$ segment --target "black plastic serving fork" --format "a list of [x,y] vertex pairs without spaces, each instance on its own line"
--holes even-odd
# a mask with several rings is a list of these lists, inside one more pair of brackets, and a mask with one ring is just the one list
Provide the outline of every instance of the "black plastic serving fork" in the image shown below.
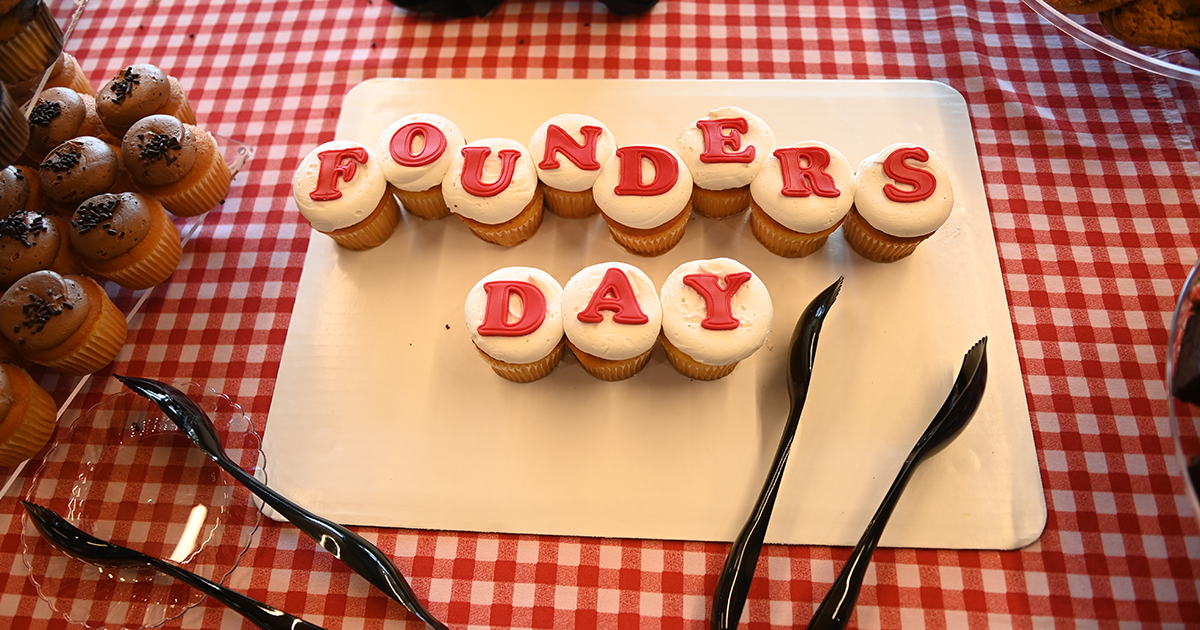
[[432,615],[424,606],[393,562],[375,545],[341,525],[312,513],[273,490],[244,470],[228,457],[210,418],[194,401],[172,386],[150,379],[117,375],[118,379],[136,393],[155,403],[181,430],[194,443],[216,463],[255,495],[354,571],[403,606],[429,626],[438,630],[447,630],[446,626]]
[[22,500],[23,505],[32,523],[45,540],[67,555],[92,564],[108,566],[147,566],[181,581],[221,602],[265,630],[324,630],[319,626],[305,621],[163,560],[95,537],[82,531],[48,508]]

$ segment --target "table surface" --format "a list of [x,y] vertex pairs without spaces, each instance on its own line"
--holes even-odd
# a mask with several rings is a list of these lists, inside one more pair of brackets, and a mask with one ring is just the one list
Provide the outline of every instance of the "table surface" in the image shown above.
[[[379,0],[332,3],[218,0],[204,2],[93,0],[67,45],[97,87],[129,63],[154,62],[182,81],[203,127],[257,149],[224,206],[209,214],[170,281],[151,292],[116,363],[88,381],[59,421],[64,425],[120,387],[111,373],[202,383],[232,396],[269,432],[267,415],[311,231],[289,203],[291,173],[306,152],[333,138],[343,96],[355,84],[374,77],[706,79],[922,79],[943,82],[962,93],[970,109],[1023,376],[1049,515],[1041,540],[1018,552],[879,549],[850,625],[861,628],[1114,626],[1129,622],[1181,627],[1200,621],[1200,531],[1186,501],[1170,435],[1164,374],[1168,331],[1177,293],[1200,248],[1200,167],[1195,140],[1200,121],[1198,88],[1131,68],[1080,45],[1016,1],[981,0],[964,4],[838,0],[813,4],[664,0],[648,14],[621,19],[599,3],[508,1],[483,19],[440,20],[414,15]],[[454,628],[706,628],[711,596],[728,544],[362,528],[363,535],[388,551],[433,613]],[[227,583],[247,594],[329,628],[418,628],[420,623],[287,524],[265,523]],[[804,625],[849,553],[847,548],[773,544],[763,551],[742,628]],[[22,471],[0,506],[0,620],[15,628],[71,628],[39,598],[21,558],[19,503],[41,454]],[[207,600],[167,627],[250,628],[231,611]],[[43,382],[61,404],[75,383],[43,373]],[[55,0],[52,9],[65,28],[74,5]]]

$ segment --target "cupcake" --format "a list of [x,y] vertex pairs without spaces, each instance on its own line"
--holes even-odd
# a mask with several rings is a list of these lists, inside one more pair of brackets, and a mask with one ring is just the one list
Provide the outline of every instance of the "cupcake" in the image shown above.
[[563,324],[568,344],[586,371],[596,378],[607,381],[620,381],[634,376],[647,364],[661,329],[662,311],[655,285],[638,267],[618,262],[610,262],[590,266],[576,273],[563,288],[562,301]]
[[581,218],[597,213],[599,209],[594,200],[592,188],[603,164],[615,154],[616,146],[613,135],[604,124],[592,117],[578,114],[561,114],[546,121],[533,133],[529,147],[545,197],[546,210],[566,218]]
[[62,274],[79,273],[82,269],[72,252],[67,223],[63,218],[34,211],[19,210],[0,219],[0,287],[7,287],[32,272],[43,270],[52,270]]
[[183,217],[192,217],[206,213],[225,199],[232,181],[232,172],[226,163],[214,138],[206,131],[172,116],[159,114],[145,117],[133,125],[124,135],[121,146],[122,158],[131,178],[141,192],[159,201],[170,213]]
[[693,209],[703,216],[719,219],[736,215],[749,208],[751,200],[750,184],[777,146],[775,136],[762,120],[748,111],[735,107],[723,107],[708,112],[707,117],[696,121],[678,136],[675,147],[690,172],[694,183],[693,196]]
[[40,178],[37,170],[31,167],[11,165],[0,170],[0,218],[4,217],[21,210],[35,211],[41,208],[41,199]]
[[0,365],[0,466],[12,466],[32,457],[48,442],[56,427],[56,405],[51,396],[20,367],[6,363]]
[[802,142],[791,146],[778,149],[767,160],[751,184],[751,227],[753,235],[769,251],[781,257],[802,257],[817,251],[838,227],[853,204],[855,191],[852,167],[843,154],[831,146],[818,142]]
[[[77,93],[94,97],[95,91],[83,71],[77,59],[72,55],[64,51],[51,67],[43,90],[51,88],[61,87],[69,89]],[[41,83],[42,72],[21,83],[10,86],[15,100],[24,102],[30,100]]]
[[122,70],[97,93],[96,100],[98,114],[112,136],[123,139],[127,130],[144,117],[156,114],[170,115],[189,125],[197,125],[196,117],[180,84],[175,78],[167,75],[162,69],[150,64],[136,64]]
[[542,223],[543,195],[538,182],[535,167],[527,149],[516,140],[492,138],[469,143],[454,155],[443,181],[443,193],[450,211],[460,218],[476,236],[483,240],[506,247],[514,246],[532,237]]
[[6,86],[0,82],[0,167],[6,167],[17,162],[25,151],[29,140],[29,127],[28,122],[11,96]]
[[730,374],[739,362],[755,353],[763,344],[771,331],[773,316],[773,306],[768,290],[760,278],[739,262],[728,258],[686,262],[676,268],[664,282],[661,294],[662,314],[662,338],[669,362],[683,375],[699,380],[715,380]]
[[94,136],[82,136],[65,141],[49,153],[40,165],[40,183],[43,195],[49,206],[62,213],[69,214],[83,201],[91,197],[106,192],[131,189],[128,174],[123,170],[117,148]]
[[442,181],[454,156],[466,144],[463,134],[452,121],[434,114],[414,114],[397,120],[382,133],[377,143],[375,154],[381,168],[403,207],[412,214],[426,220],[446,218],[450,213],[442,192]]
[[0,297],[0,332],[16,344],[21,355],[31,361],[69,375],[79,376],[97,371],[112,362],[119,353],[127,336],[126,322],[120,311],[96,282],[89,277],[77,275],[61,275],[52,271],[38,271],[21,278]]
[[693,184],[690,173],[677,154],[669,148],[657,145],[633,145],[618,148],[614,156],[605,163],[593,187],[594,198],[615,241],[629,251],[642,256],[657,256],[669,251],[682,239],[691,212]]
[[19,84],[40,75],[58,59],[63,47],[63,33],[46,3],[41,0],[0,0],[0,61],[0,82],[12,85]]
[[468,292],[464,314],[469,335],[479,353],[498,375],[511,381],[522,383],[532,382],[548,375],[561,360],[565,343],[561,304],[562,288],[554,278],[542,270],[528,267],[509,267],[493,272],[481,280]]
[[63,87],[44,89],[29,116],[30,138],[26,153],[33,161],[39,163],[54,149],[67,140],[83,136],[93,136],[115,146],[121,143],[109,134],[97,115],[94,97]]
[[176,270],[181,258],[181,239],[177,229],[161,204],[154,199],[132,192],[98,194],[79,205],[70,222],[69,239],[73,251],[84,267],[91,273],[105,277],[128,289],[146,289],[164,281]]
[[332,141],[319,146],[306,156],[294,174],[293,183],[293,196],[300,212],[313,229],[329,236],[340,246],[352,250],[368,250],[386,242],[399,224],[400,208],[393,191],[377,162],[366,146],[348,141]]
[[861,162],[855,175],[855,195],[854,204],[842,225],[843,234],[851,248],[864,257],[877,262],[893,262],[911,255],[918,245],[930,236],[947,220],[954,206],[954,195],[947,172],[938,157],[926,148],[912,144],[893,144]]

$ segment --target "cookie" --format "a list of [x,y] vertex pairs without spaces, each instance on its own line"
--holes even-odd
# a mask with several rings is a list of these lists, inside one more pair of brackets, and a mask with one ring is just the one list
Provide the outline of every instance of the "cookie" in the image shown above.
[[1129,44],[1172,49],[1200,47],[1200,0],[1135,0],[1127,4],[1100,13],[1101,22],[1109,33]]
[[1045,0],[1046,4],[1064,13],[1073,14],[1092,14],[1116,8],[1131,1],[1132,0]]

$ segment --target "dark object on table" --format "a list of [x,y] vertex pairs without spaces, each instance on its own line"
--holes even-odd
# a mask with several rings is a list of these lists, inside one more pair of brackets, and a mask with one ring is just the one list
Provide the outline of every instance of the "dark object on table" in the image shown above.
[[1172,385],[1172,392],[1175,397],[1182,401],[1196,405],[1200,405],[1200,316],[1197,312],[1197,305],[1193,303],[1190,307],[1191,315],[1186,319],[1177,357]]
[[[502,0],[389,0],[396,6],[415,12],[428,13],[444,17],[458,18],[475,16],[483,17],[500,4]],[[631,15],[645,12],[654,6],[659,0],[600,0],[607,6],[610,11],[619,15]]]
[[3,83],[0,83],[0,170],[14,164],[25,151],[29,138],[29,124]]

